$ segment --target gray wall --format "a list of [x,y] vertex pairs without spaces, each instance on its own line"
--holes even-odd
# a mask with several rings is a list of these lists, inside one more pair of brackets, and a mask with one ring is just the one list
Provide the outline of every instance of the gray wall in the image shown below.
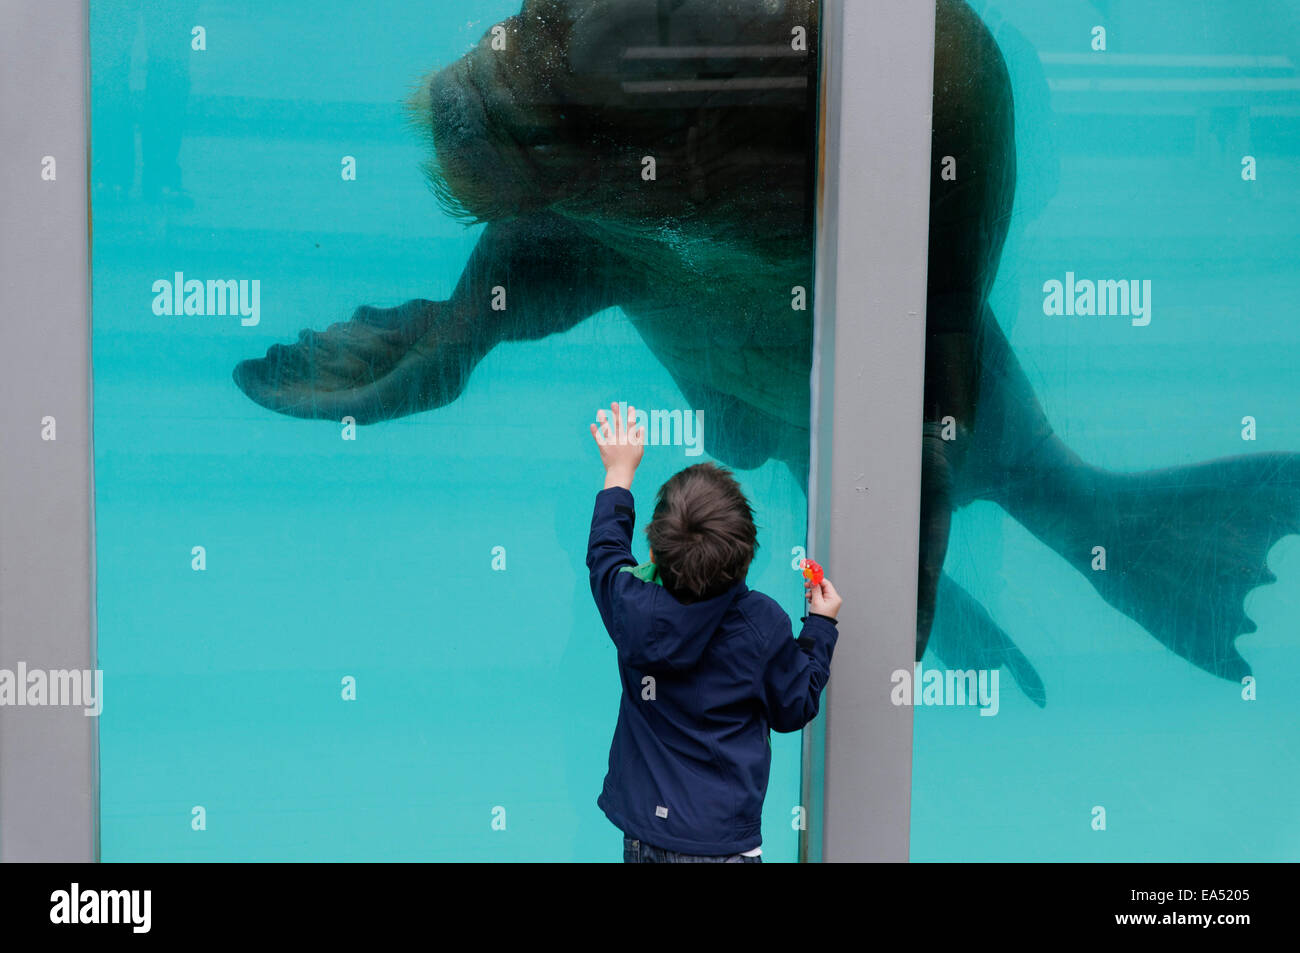
[[[0,293],[4,311],[0,319],[0,668],[16,671],[19,661],[34,670],[94,668],[88,297],[86,26],[84,4],[67,0],[0,0]],[[84,715],[81,707],[0,707],[0,861],[94,860],[97,853],[96,719]],[[56,181],[42,181],[40,163],[45,155],[56,158]],[[56,441],[43,441],[40,421],[48,415],[56,419]]]
[[934,23],[934,4],[921,0],[828,0],[824,191],[819,232],[813,383],[814,470],[810,477],[810,545],[845,600],[822,715],[810,733],[805,775],[805,804],[811,805],[807,858],[827,861],[907,861],[909,853],[912,710],[889,703],[890,672],[912,668],[915,640]]

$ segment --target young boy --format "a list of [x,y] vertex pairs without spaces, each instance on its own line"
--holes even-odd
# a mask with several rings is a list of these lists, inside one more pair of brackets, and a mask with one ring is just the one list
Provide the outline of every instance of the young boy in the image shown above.
[[771,756],[769,730],[793,733],[816,716],[836,640],[840,598],[829,581],[804,584],[812,606],[796,642],[789,617],[772,598],[746,587],[745,578],[757,545],[752,508],[729,471],[709,463],[689,467],[670,478],[659,491],[653,518],[647,529],[651,562],[638,566],[630,551],[635,516],[630,484],[643,453],[644,427],[634,426],[635,408],[628,407],[628,426],[613,404],[613,428],[602,410],[592,428],[606,472],[604,487],[596,496],[587,560],[592,590],[600,615],[616,647],[623,691],[603,789],[597,804],[623,833],[625,862],[761,862],[761,811],[768,783]]

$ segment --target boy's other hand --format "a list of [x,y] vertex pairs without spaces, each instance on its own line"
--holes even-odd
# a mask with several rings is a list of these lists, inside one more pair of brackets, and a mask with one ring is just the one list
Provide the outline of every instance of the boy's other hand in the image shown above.
[[613,425],[604,410],[598,411],[599,426],[590,424],[591,432],[599,447],[601,459],[606,471],[605,488],[621,486],[630,490],[634,473],[643,456],[645,437],[645,427],[635,425],[635,408],[629,404],[627,423],[623,421],[618,403],[612,403]]
[[816,584],[809,580],[805,580],[806,597],[810,600],[811,612],[835,618],[842,605],[842,600],[829,579],[824,578],[820,584]]

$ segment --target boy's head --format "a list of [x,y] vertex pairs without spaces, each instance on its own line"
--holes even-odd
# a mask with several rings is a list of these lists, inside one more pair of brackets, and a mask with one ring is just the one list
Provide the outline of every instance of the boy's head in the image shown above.
[[745,577],[758,545],[752,509],[739,484],[729,471],[712,463],[703,463],[683,469],[665,482],[658,493],[653,517],[646,530],[654,561],[668,591],[683,603],[702,601],[720,594]]

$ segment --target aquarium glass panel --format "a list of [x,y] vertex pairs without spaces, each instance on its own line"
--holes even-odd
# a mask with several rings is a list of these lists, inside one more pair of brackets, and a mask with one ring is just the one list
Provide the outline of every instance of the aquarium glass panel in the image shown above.
[[1300,652],[1295,621],[1300,611],[1300,374],[1300,330],[1294,303],[1300,295],[1300,6],[1281,0],[1243,6],[1221,0],[1069,3],[940,0],[937,4],[921,540],[920,669],[894,687],[915,709],[911,845],[914,860],[1294,860],[1300,857],[1300,821],[1293,794],[1300,777]]
[[[774,597],[798,624],[805,607],[798,563],[806,538],[819,11],[814,2],[681,3],[475,0],[471,2],[90,2],[92,158],[94,444],[99,662],[106,676],[99,763],[103,860],[621,860],[621,835],[597,808],[621,694],[615,651],[593,602],[585,560],[593,503],[605,477],[588,424],[615,401],[648,414],[650,443],[636,478],[633,552],[643,560],[656,488],[679,469],[709,460],[731,467],[755,507],[759,547],[747,584]],[[773,733],[762,859],[796,859],[801,737]]]

